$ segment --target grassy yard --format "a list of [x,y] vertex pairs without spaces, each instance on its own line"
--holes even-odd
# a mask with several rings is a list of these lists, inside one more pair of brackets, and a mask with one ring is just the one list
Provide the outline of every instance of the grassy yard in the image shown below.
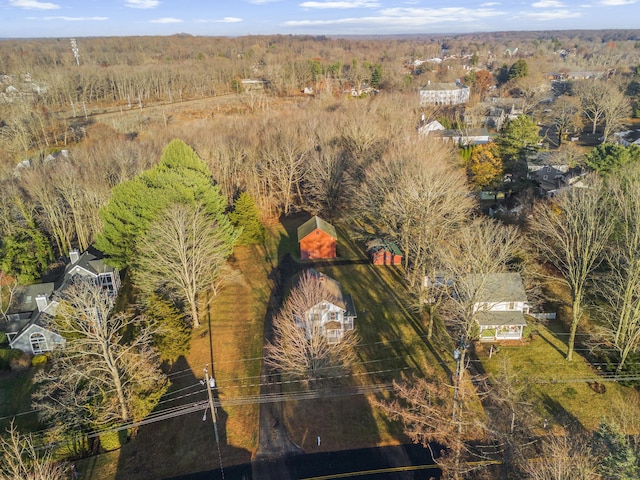
[[[321,393],[320,397],[310,400],[290,401],[285,405],[286,422],[293,440],[307,451],[327,451],[404,442],[408,441],[399,425],[388,421],[374,405],[374,395],[339,395],[356,386],[389,384],[392,380],[423,371],[425,365],[454,368],[447,342],[435,350],[426,340],[426,330],[415,315],[406,308],[407,302],[402,267],[373,266],[366,255],[364,243],[355,241],[345,230],[338,228],[338,259],[323,261],[300,261],[296,238],[296,229],[305,218],[286,219],[276,236],[281,238],[279,253],[281,257],[290,254],[298,269],[313,267],[339,281],[344,292],[352,295],[357,312],[356,329],[361,340],[358,350],[359,361],[352,376],[343,380],[341,384]],[[288,385],[288,391],[299,390],[299,385]],[[317,436],[321,436],[321,446],[317,447]]]
[[563,326],[556,322],[547,326],[537,325],[538,334],[527,345],[517,346],[500,346],[498,353],[489,358],[489,350],[486,346],[478,353],[482,367],[489,373],[497,373],[506,357],[514,370],[519,372],[520,378],[531,384],[531,397],[528,401],[535,406],[537,416],[533,426],[541,428],[545,419],[549,421],[551,427],[562,427],[580,425],[588,430],[596,429],[601,421],[611,416],[616,417],[623,411],[627,421],[632,416],[638,417],[639,396],[635,389],[623,386],[615,382],[603,382],[607,391],[598,393],[588,386],[587,380],[592,382],[597,380],[597,372],[578,352],[571,363],[565,360],[567,348]]

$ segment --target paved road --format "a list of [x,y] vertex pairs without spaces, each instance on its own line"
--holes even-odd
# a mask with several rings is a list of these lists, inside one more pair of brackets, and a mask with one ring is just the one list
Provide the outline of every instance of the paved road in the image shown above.
[[[224,480],[327,480],[341,478],[355,478],[369,480],[428,480],[432,478],[439,478],[439,470],[429,466],[433,464],[429,451],[418,445],[403,445],[398,446],[309,454],[293,455],[276,459],[257,460],[249,464],[224,468]],[[223,478],[220,469],[170,478],[165,480],[217,480]]]

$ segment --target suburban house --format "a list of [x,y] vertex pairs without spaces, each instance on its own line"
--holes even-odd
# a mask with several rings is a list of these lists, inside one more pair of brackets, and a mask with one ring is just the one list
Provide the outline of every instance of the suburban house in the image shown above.
[[69,260],[62,273],[55,282],[44,283],[22,286],[19,291],[15,302],[9,310],[6,332],[10,347],[34,354],[50,351],[59,346],[65,346],[66,340],[48,326],[48,316],[55,316],[58,295],[78,278],[90,279],[103,288],[106,295],[115,296],[120,288],[120,279],[118,270],[105,264],[100,253],[93,250],[80,254],[77,250],[72,250],[69,255]]
[[436,105],[454,105],[468,103],[470,96],[470,88],[462,84],[458,81],[454,83],[433,83],[429,82],[419,90],[421,105],[431,104]]
[[480,330],[480,341],[489,342],[503,340],[522,340],[523,330],[527,324],[523,315],[529,313],[529,308],[525,291],[521,276],[517,273],[497,273],[485,275],[470,275],[468,279],[470,290],[474,292],[475,302],[473,306],[473,311]]
[[312,307],[304,313],[304,318],[296,318],[297,324],[302,328],[307,329],[307,335],[310,335],[309,329],[314,328],[319,328],[321,332],[327,339],[329,343],[338,343],[344,337],[345,333],[354,329],[354,321],[357,317],[353,301],[351,296],[343,293],[340,283],[334,279],[313,269],[308,269],[309,274],[319,279],[323,286],[324,299],[319,303]]
[[336,258],[336,254],[337,234],[334,226],[316,216],[315,216],[297,228],[298,240],[300,248],[300,257],[303,260],[316,259],[327,259]]
[[371,260],[374,265],[401,265],[403,257],[398,245],[394,242],[385,240],[381,238],[375,238],[367,242],[366,247]]
[[528,175],[529,179],[534,180],[538,185],[538,194],[543,197],[552,198],[563,189],[569,188],[575,186],[581,186],[580,179],[586,173],[579,167],[572,168],[567,165],[529,165],[528,167]]
[[444,131],[445,127],[437,120],[426,120],[423,114],[417,129],[419,135],[422,136],[427,135],[431,132]]

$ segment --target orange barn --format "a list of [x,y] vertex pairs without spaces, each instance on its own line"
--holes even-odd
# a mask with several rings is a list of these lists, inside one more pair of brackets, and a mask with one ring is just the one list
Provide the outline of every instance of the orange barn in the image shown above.
[[367,244],[367,249],[372,262],[375,265],[401,265],[403,257],[399,248],[394,242],[384,240],[379,238],[371,239]]
[[298,240],[300,247],[300,257],[303,260],[316,259],[327,259],[336,258],[336,254],[337,234],[334,226],[314,215],[314,217],[298,227]]

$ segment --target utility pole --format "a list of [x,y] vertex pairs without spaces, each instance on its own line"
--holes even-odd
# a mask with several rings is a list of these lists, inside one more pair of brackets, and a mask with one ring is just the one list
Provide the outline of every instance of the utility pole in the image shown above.
[[224,480],[224,470],[223,468],[221,452],[219,440],[219,435],[217,425],[217,410],[215,406],[214,401],[212,389],[216,387],[215,380],[213,377],[209,377],[208,370],[208,365],[204,369],[205,378],[205,382],[207,389],[210,409],[211,409],[212,418],[214,429],[216,442],[219,458],[222,480]]

